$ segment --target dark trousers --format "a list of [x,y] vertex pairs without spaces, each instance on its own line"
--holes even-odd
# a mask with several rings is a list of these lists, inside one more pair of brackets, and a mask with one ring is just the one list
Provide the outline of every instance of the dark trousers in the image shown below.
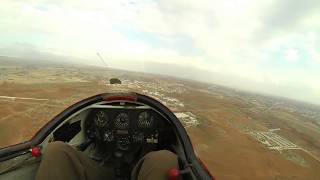
[[[36,180],[111,180],[113,176],[113,167],[104,167],[100,166],[86,155],[85,154],[62,142],[57,141],[48,144],[42,159],[38,172],[36,176]],[[148,153],[140,160],[134,168],[131,174],[131,180],[168,180],[167,174],[170,168],[178,168],[177,156],[173,153],[169,151],[165,150],[161,150]]]

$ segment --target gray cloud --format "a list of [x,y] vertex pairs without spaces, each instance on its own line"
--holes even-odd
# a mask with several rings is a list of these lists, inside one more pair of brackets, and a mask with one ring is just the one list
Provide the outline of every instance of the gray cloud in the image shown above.
[[48,52],[43,51],[42,49],[32,44],[26,43],[21,43],[16,43],[10,46],[0,48],[0,55],[2,56],[15,57],[22,61],[25,60],[32,60],[32,62],[40,63],[43,62],[49,62],[57,64],[58,63],[74,64],[78,64],[86,61],[85,59],[77,58],[70,56],[61,55],[55,54]]
[[[286,35],[289,33],[293,33],[297,32],[306,31],[305,26],[302,25],[305,19],[314,14],[318,13],[320,10],[320,4],[318,0],[281,0],[279,1],[277,0],[267,5],[262,10],[260,17],[261,25],[256,31],[256,39],[259,41],[264,41],[269,40],[276,36]],[[318,26],[315,23],[314,26]]]
[[309,15],[313,13],[318,10],[319,10],[320,6],[319,1],[317,0],[282,0],[280,1],[274,1],[270,6],[266,8],[266,11],[262,18],[263,21],[266,25],[276,29],[289,28],[299,24],[299,22]]

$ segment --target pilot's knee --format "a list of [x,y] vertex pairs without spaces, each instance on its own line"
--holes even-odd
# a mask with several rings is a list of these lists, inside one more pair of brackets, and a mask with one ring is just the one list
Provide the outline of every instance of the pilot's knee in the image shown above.
[[45,151],[45,155],[52,155],[56,156],[60,154],[64,154],[64,153],[68,152],[68,149],[72,148],[67,144],[63,142],[59,141],[55,141],[50,143],[49,143],[46,148]]
[[152,156],[160,157],[164,157],[177,158],[176,154],[168,150],[160,150],[158,151],[154,151],[152,152]]
[[156,162],[167,162],[165,163],[172,162],[169,164],[178,164],[178,162],[177,155],[170,151],[166,150],[160,150],[158,151],[153,151],[153,152],[148,154],[146,157],[146,159],[149,159]]

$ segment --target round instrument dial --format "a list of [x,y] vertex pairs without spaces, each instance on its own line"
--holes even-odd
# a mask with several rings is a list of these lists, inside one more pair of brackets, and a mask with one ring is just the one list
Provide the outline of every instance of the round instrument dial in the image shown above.
[[154,119],[154,117],[150,115],[151,114],[145,111],[143,112],[141,112],[138,117],[138,126],[141,128],[149,128],[153,125]]
[[107,142],[112,142],[114,138],[113,132],[110,130],[108,130],[104,132],[103,140]]
[[129,137],[119,137],[117,141],[117,147],[121,150],[127,150],[129,149],[130,143]]
[[127,129],[129,126],[129,118],[128,114],[124,113],[121,113],[116,117],[115,122],[115,127],[121,129]]
[[107,112],[102,111],[98,111],[95,115],[94,120],[95,125],[99,127],[104,127],[108,125],[109,123],[109,119],[106,113]]

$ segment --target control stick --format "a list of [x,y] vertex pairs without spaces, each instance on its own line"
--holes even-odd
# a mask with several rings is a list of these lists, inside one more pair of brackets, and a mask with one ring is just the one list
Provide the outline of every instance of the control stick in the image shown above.
[[122,171],[123,163],[123,153],[120,151],[116,151],[114,152],[115,164],[114,168],[115,172],[115,179],[118,180],[126,180],[125,176],[124,178],[123,175]]

